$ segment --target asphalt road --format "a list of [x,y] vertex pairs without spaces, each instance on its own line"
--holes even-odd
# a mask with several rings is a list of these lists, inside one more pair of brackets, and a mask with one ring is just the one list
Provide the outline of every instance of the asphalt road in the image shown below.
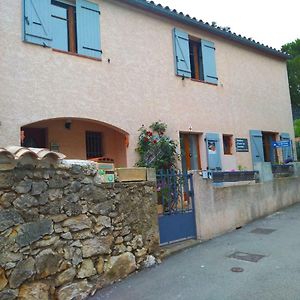
[[[90,300],[169,300],[178,299],[191,300],[195,299],[200,300],[238,300],[242,299],[261,300],[300,300],[300,203],[285,210],[254,222],[240,229],[199,245],[168,258],[160,265],[133,275],[121,282],[97,292]],[[236,252],[264,255],[258,262],[251,262],[229,257]],[[272,232],[254,233],[250,232],[260,228],[276,230]],[[243,272],[231,272],[232,267],[242,268]],[[253,259],[258,257],[250,257],[241,254],[242,258]]]

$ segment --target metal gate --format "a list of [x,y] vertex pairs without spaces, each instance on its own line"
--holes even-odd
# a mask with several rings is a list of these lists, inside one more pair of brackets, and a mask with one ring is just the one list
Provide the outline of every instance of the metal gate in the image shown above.
[[171,170],[164,171],[160,170],[157,174],[158,211],[159,215],[160,245],[172,243],[182,240],[196,238],[196,230],[194,205],[193,175],[191,174],[183,173],[179,171]]

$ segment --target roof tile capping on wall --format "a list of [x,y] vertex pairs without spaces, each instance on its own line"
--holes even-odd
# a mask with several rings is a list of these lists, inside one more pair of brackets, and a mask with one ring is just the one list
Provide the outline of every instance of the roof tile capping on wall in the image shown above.
[[38,166],[43,167],[48,167],[56,164],[61,160],[65,158],[65,155],[45,149],[37,148],[28,148],[17,146],[9,146],[5,148],[0,148],[0,170],[4,171],[13,169],[17,166],[21,166],[28,165],[34,167]]

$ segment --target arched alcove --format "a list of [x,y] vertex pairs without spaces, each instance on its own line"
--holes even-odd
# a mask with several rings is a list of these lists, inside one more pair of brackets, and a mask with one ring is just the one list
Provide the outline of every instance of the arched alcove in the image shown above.
[[123,167],[127,165],[126,153],[128,144],[128,133],[121,129],[110,124],[95,120],[65,117],[65,118],[48,119],[25,125],[21,127],[21,145],[26,147],[45,148],[65,154],[68,159],[91,159],[100,157],[104,161],[108,161],[112,160],[116,166]]

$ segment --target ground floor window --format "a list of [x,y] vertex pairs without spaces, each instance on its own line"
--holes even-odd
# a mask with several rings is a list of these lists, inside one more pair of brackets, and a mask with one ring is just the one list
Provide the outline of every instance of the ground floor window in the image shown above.
[[232,155],[233,153],[233,135],[224,134],[223,137],[223,141],[224,155]]
[[103,153],[102,148],[103,150],[102,143],[102,134],[101,132],[97,132],[87,131],[86,134],[86,151],[87,159],[100,157],[103,156]]
[[29,127],[29,128],[22,127],[21,130],[21,146],[25,147],[38,148],[47,148],[47,128],[33,128]]

